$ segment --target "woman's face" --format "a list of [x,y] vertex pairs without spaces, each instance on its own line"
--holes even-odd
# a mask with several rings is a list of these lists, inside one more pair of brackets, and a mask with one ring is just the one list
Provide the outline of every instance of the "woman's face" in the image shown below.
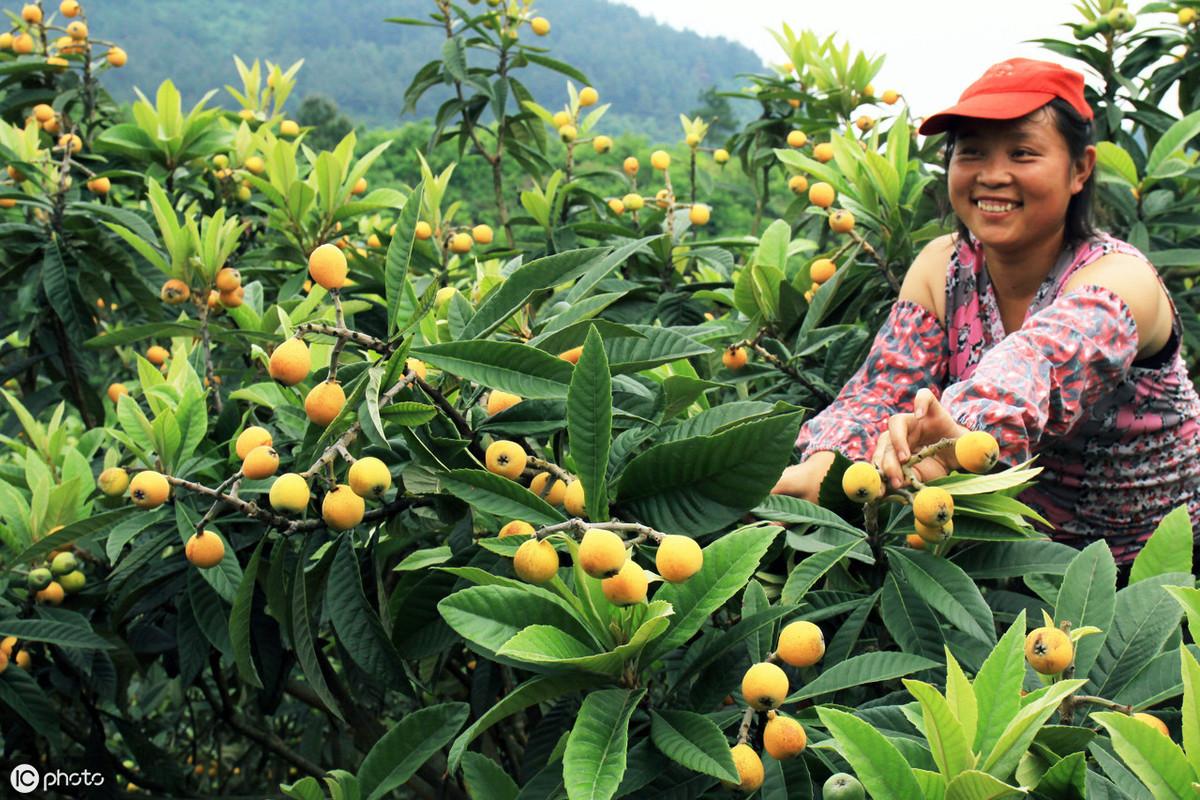
[[1082,189],[1095,164],[1095,148],[1089,145],[1082,158],[1072,161],[1066,141],[1056,128],[1052,111],[1045,106],[1024,117],[1014,120],[965,120],[961,124],[949,167],[948,181],[951,204],[958,217],[985,246],[1006,250],[1037,247],[1062,235],[1069,199]]

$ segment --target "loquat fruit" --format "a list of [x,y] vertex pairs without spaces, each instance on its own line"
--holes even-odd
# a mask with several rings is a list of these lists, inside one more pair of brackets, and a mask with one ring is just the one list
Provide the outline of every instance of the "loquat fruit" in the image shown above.
[[86,24],[80,20],[75,20],[67,25],[66,30],[67,34],[73,39],[77,41],[85,40],[88,36],[88,29]]
[[822,208],[829,208],[833,203],[836,197],[836,192],[833,186],[825,182],[818,182],[813,184],[808,193],[809,200],[812,204]]
[[807,742],[807,736],[801,723],[793,718],[782,716],[773,710],[768,712],[768,721],[763,731],[763,741],[764,749],[775,759],[780,761],[792,758],[798,755],[805,749]]
[[53,576],[60,577],[77,569],[79,565],[77,559],[73,553],[69,551],[64,551],[56,554],[52,560],[50,566],[50,570]]
[[113,383],[107,389],[107,395],[111,402],[115,404],[117,403],[120,397],[128,394],[128,389],[121,383]]
[[158,345],[154,345],[147,349],[146,356],[147,360],[156,366],[161,366],[165,363],[169,356],[169,351],[163,347]]
[[874,464],[864,461],[853,463],[842,475],[842,487],[845,494],[851,501],[859,503],[873,502],[883,497],[884,489],[882,478]]
[[244,160],[243,167],[252,174],[259,175],[265,171],[266,166],[263,157],[256,155],[251,155]]
[[13,52],[19,55],[31,54],[34,50],[35,44],[33,37],[27,33],[20,33],[14,37],[12,44]]
[[801,667],[812,666],[820,661],[825,651],[825,644],[822,631],[816,624],[806,620],[798,620],[787,625],[781,630],[776,650],[777,655],[790,666]]
[[722,362],[725,367],[733,372],[742,369],[746,364],[748,360],[748,355],[745,347],[735,346],[726,347],[722,354]]
[[237,308],[244,304],[245,287],[239,286],[234,289],[229,291],[222,291],[218,293],[218,300],[221,306],[228,308]]
[[12,636],[6,636],[0,642],[0,654],[11,657],[13,649],[18,641],[16,637]]
[[27,577],[27,586],[36,592],[46,588],[53,581],[53,576],[49,569],[43,567],[31,570]]
[[26,4],[21,11],[21,17],[23,21],[32,25],[40,24],[43,19],[43,13],[41,7],[35,4]]
[[504,538],[509,536],[524,535],[532,536],[535,532],[535,528],[528,522],[521,520],[512,520],[500,528],[498,535],[499,538]]
[[238,459],[244,460],[251,451],[260,446],[269,446],[273,444],[273,439],[270,432],[259,426],[250,426],[243,430],[235,442],[235,451]]
[[633,156],[628,156],[623,163],[623,169],[626,174],[632,176],[637,174],[640,166],[637,158]]
[[885,104],[890,105],[894,104],[898,100],[899,96],[897,90],[889,89],[884,91],[881,97],[882,100]]
[[566,484],[560,479],[554,479],[551,484],[551,473],[543,472],[534,476],[530,484],[530,491],[542,498],[552,506],[560,505],[566,490]]
[[788,186],[790,191],[797,195],[802,195],[808,188],[808,182],[806,177],[802,175],[793,175],[788,180]]
[[559,565],[558,553],[549,541],[533,538],[522,543],[518,548],[514,556],[513,564],[514,570],[521,579],[534,584],[541,584],[550,581],[557,573]]
[[927,544],[922,536],[916,533],[906,534],[906,543],[910,548],[920,550],[926,550]]
[[58,580],[59,584],[63,587],[64,592],[68,594],[75,594],[82,590],[86,584],[86,574],[78,568],[62,575]]
[[699,226],[705,225],[709,222],[711,214],[710,207],[704,204],[693,204],[689,211],[689,219],[692,225]]
[[13,659],[17,667],[27,671],[31,669],[32,665],[32,657],[30,653],[27,649],[19,650]]
[[813,262],[810,269],[810,275],[813,281],[817,283],[823,283],[831,279],[836,272],[837,266],[833,259],[823,258]]
[[368,187],[368,180],[364,177],[359,177],[356,181],[351,190],[352,195],[363,195],[366,191]]
[[1165,736],[1170,737],[1170,733],[1168,727],[1161,719],[1146,712],[1137,712],[1132,714],[1132,718],[1142,722],[1153,728]]
[[427,378],[427,371],[426,366],[423,361],[411,357],[406,359],[406,369],[411,372],[415,373],[419,379],[424,380]]
[[386,464],[379,458],[371,456],[358,459],[348,470],[348,481],[353,492],[364,498],[381,499],[386,492],[392,487],[392,477]]
[[304,401],[304,408],[310,422],[320,427],[327,427],[338,415],[344,407],[346,400],[345,392],[337,381],[330,381],[326,380],[316,384],[307,394]]
[[742,677],[742,693],[748,704],[760,711],[776,708],[785,701],[790,686],[786,673],[777,665],[771,662],[760,662],[751,666]]
[[271,445],[262,445],[251,450],[243,461],[242,472],[245,477],[254,480],[268,478],[277,471],[280,461],[278,452]]
[[343,484],[338,484],[325,495],[322,504],[322,516],[325,522],[330,528],[340,531],[349,530],[361,522],[365,513],[365,503],[362,497],[353,491],[350,486]]
[[162,286],[160,292],[160,297],[162,301],[170,305],[178,305],[188,300],[190,296],[190,288],[182,280],[173,278],[166,281]]
[[831,800],[866,800],[867,795],[865,789],[859,780],[853,775],[846,773],[835,773],[823,784],[821,797]]
[[989,433],[985,431],[972,431],[958,438],[955,442],[955,456],[960,465],[966,470],[973,473],[985,473],[991,470],[999,460],[999,448],[996,439]]
[[310,489],[305,479],[299,473],[286,473],[281,475],[272,483],[269,493],[269,502],[274,510],[281,513],[290,513],[297,514],[302,512],[307,508],[311,495]]
[[757,752],[747,744],[740,743],[731,747],[731,753],[740,781],[736,784],[722,780],[722,784],[728,789],[736,789],[748,794],[758,790],[764,782],[765,772],[761,759]]
[[589,529],[584,535],[579,548],[579,560],[581,568],[591,577],[601,579],[613,577],[619,573],[627,560],[627,552],[624,541],[621,537],[612,531],[601,529]]
[[230,267],[224,267],[218,271],[215,280],[216,289],[221,292],[225,292],[232,291],[241,286],[241,277],[239,271]]
[[225,552],[225,545],[219,534],[210,530],[204,530],[191,535],[185,545],[185,556],[192,565],[202,569],[209,569],[218,565],[223,561]]
[[1074,657],[1074,649],[1068,634],[1056,627],[1043,626],[1034,629],[1027,636],[1025,646],[1026,660],[1036,672],[1046,675],[1056,675],[1062,673],[1070,664]]
[[333,244],[325,243],[314,249],[309,257],[308,263],[310,276],[320,285],[328,290],[341,289],[345,284],[348,272],[347,259],[341,250]]
[[807,136],[802,130],[792,130],[787,135],[787,144],[793,148],[802,148],[807,142]]
[[685,581],[697,573],[703,567],[703,552],[698,543],[689,536],[677,534],[668,534],[662,538],[657,549],[655,562],[658,573],[665,580],[672,583],[679,583]]
[[601,580],[601,588],[607,600],[614,605],[623,606],[638,604],[646,600],[648,589],[648,578],[644,569],[630,558],[620,568],[616,575]]
[[833,212],[829,217],[829,227],[836,233],[848,233],[854,229],[855,221],[852,212],[842,209]]
[[861,115],[856,119],[855,124],[858,129],[863,132],[869,131],[874,125],[874,120],[870,117],[866,115]]
[[0,49],[5,49],[3,50],[11,49],[13,45],[13,33],[6,31],[1,33],[0,34]]
[[58,141],[58,149],[69,149],[72,154],[79,153],[83,145],[82,139],[76,134],[64,134]]
[[953,521],[947,521],[944,525],[938,526],[927,526],[918,519],[914,519],[914,529],[916,534],[923,542],[936,544],[950,537],[953,531]]
[[558,128],[558,133],[560,138],[563,142],[570,143],[575,141],[578,136],[578,130],[574,124],[567,124]]
[[634,212],[641,210],[644,206],[644,200],[643,196],[637,193],[627,193],[621,200],[625,209]]
[[593,149],[598,154],[603,154],[609,152],[613,145],[613,141],[610,136],[603,135],[599,135],[593,138]]
[[573,364],[578,364],[579,359],[583,351],[583,345],[571,348],[559,354],[558,357]]
[[36,602],[57,606],[61,604],[65,596],[65,591],[61,585],[55,581],[51,581],[45,588],[35,594]]
[[625,210],[625,206],[622,200],[617,198],[613,198],[607,201],[608,208],[616,215],[619,216],[623,214]]
[[504,440],[497,440],[488,447],[485,453],[485,461],[486,467],[490,472],[515,480],[525,468],[527,461],[527,456],[523,448],[515,442]]
[[465,254],[469,252],[472,246],[473,241],[469,233],[462,232],[454,234],[450,239],[449,244],[449,248],[452,253],[459,254]]
[[592,87],[587,86],[580,90],[578,97],[580,107],[588,107],[597,103],[599,98],[598,91]]
[[826,163],[834,158],[834,152],[832,144],[827,142],[823,142],[814,146],[813,151],[813,155],[816,160],[822,163]]
[[419,240],[427,240],[431,238],[433,233],[432,228],[428,222],[424,221],[418,221],[415,226],[415,237]]
[[658,207],[665,209],[669,208],[673,201],[673,197],[671,191],[665,188],[656,192],[655,200]]
[[654,169],[664,171],[668,169],[671,161],[670,156],[666,151],[660,150],[655,150],[651,156],[651,165]]
[[551,26],[549,20],[544,17],[539,16],[534,18],[530,21],[531,28],[536,35],[541,36],[545,36],[550,32]]
[[40,103],[35,105],[32,112],[34,116],[39,123],[44,123],[54,119],[55,115],[53,107],[45,103]]
[[64,17],[73,18],[79,14],[80,8],[80,4],[75,0],[62,0],[59,7],[60,12]]
[[156,471],[146,470],[134,475],[129,484],[129,492],[131,500],[134,504],[142,508],[155,508],[163,504],[167,499],[170,493],[170,485],[166,477]]
[[95,194],[102,195],[108,194],[111,189],[111,180],[107,177],[97,177],[87,181],[86,184],[87,189]]
[[311,355],[309,349],[303,340],[295,338],[291,338],[278,345],[271,354],[269,362],[269,374],[274,380],[289,386],[294,385],[304,380],[308,375],[311,369]]
[[714,161],[718,164],[724,164],[728,162],[730,158],[729,152],[723,148],[719,148],[714,151],[713,156]]
[[127,471],[120,467],[109,467],[102,471],[97,480],[98,486],[103,494],[110,497],[122,496],[128,487],[130,480]]
[[489,395],[486,407],[487,412],[489,416],[494,415],[508,409],[521,402],[522,398],[517,395],[497,390],[492,390]]
[[297,122],[293,120],[288,120],[286,119],[280,122],[280,136],[294,137],[300,134],[300,128]]
[[927,527],[941,527],[951,520],[954,510],[954,503],[953,498],[944,488],[927,486],[918,491],[912,502],[913,512],[916,519]]
[[689,133],[685,138],[685,142],[687,146],[694,149],[701,142],[701,137],[697,134],[693,133]]
[[570,113],[565,110],[560,110],[555,112],[552,118],[553,125],[556,129],[560,129],[565,126],[571,123],[572,119]]
[[113,46],[106,52],[106,62],[116,69],[122,67],[127,63],[128,57],[125,50],[117,46]]
[[488,245],[492,243],[494,238],[493,228],[485,224],[478,224],[472,228],[471,236],[475,243],[482,245]]
[[581,481],[576,480],[568,484],[563,497],[563,505],[566,511],[573,516],[578,517],[585,517],[586,503],[585,491]]

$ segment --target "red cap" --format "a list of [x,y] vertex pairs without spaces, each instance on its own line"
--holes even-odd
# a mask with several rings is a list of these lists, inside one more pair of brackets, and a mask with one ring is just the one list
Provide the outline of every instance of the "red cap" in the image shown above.
[[1003,120],[1020,118],[1045,105],[1056,97],[1066,101],[1086,120],[1093,120],[1094,114],[1084,95],[1084,79],[1082,74],[1052,62],[1022,58],[1012,58],[992,66],[963,92],[957,104],[924,120],[918,130],[921,135],[931,135],[945,131],[953,122],[955,117],[962,117]]

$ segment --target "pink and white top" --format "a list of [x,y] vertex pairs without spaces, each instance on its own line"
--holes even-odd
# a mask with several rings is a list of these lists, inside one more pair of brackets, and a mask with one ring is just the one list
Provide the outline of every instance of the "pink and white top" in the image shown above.
[[836,450],[853,460],[869,460],[890,415],[910,410],[918,388],[930,387],[962,426],[990,431],[1000,444],[1002,460],[1012,465],[1037,454],[1043,470],[1036,485],[1020,496],[1055,526],[1054,539],[1079,546],[1105,538],[1118,562],[1130,561],[1166,513],[1186,502],[1194,525],[1200,525],[1200,402],[1180,353],[1181,323],[1173,305],[1172,337],[1160,353],[1136,362],[1136,325],[1127,305],[1112,291],[1092,284],[1063,292],[1066,281],[1078,269],[1114,251],[1146,259],[1136,248],[1104,233],[1063,254],[1038,291],[1019,330],[1006,334],[984,263],[982,248],[973,238],[957,242],[948,264],[945,324],[917,302],[898,300],[876,338],[865,362],[830,406],[804,425],[796,443],[806,457],[819,450]]

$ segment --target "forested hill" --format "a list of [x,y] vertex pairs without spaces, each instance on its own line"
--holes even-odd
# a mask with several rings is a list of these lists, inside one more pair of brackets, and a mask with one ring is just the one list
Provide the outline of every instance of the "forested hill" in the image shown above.
[[[308,94],[330,96],[356,122],[389,126],[401,121],[404,89],[419,67],[439,54],[442,41],[439,31],[384,22],[389,17],[428,17],[433,0],[94,0],[87,5],[91,28],[123,45],[130,53],[127,67],[110,73],[105,82],[118,100],[132,99],[134,85],[150,95],[159,82],[170,76],[189,104],[210,89],[239,84],[232,57],[236,54],[249,63],[255,56],[287,65],[304,58],[292,109]],[[550,35],[539,39],[524,27],[522,37],[551,47],[551,55],[581,69],[621,116],[645,119],[653,128],[678,127],[678,114],[697,107],[697,93],[709,86],[736,87],[736,73],[758,70],[761,61],[751,50],[733,42],[677,31],[640,16],[633,8],[600,0],[538,0],[537,9],[553,23]],[[565,77],[534,66],[524,78],[537,99],[556,106],[565,100]],[[235,101],[222,89],[218,102],[230,108]],[[418,110],[427,115],[434,106],[428,103]]]

